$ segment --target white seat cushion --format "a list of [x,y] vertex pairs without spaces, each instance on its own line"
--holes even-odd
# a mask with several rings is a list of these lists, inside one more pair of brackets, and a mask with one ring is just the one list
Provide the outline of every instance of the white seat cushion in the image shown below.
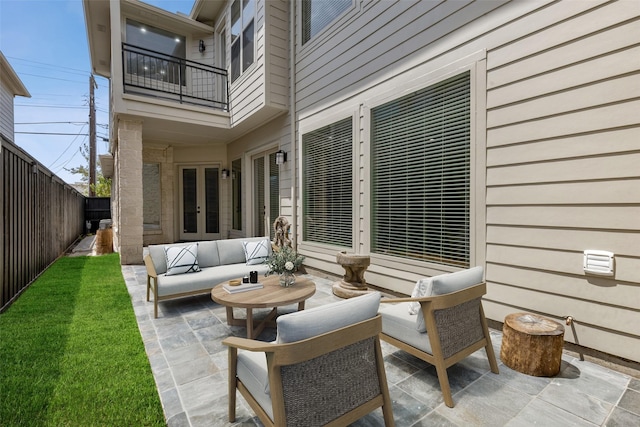
[[[408,303],[400,303],[398,304],[381,304],[379,312],[382,317],[382,329],[383,333],[406,343],[427,353],[432,354],[432,352],[428,336],[426,332],[419,332],[416,328],[416,320],[415,315],[408,314]],[[420,312],[419,316],[423,316]]]
[[242,382],[256,400],[273,421],[273,409],[269,389],[268,372],[265,353],[261,352],[239,351],[238,354],[237,375],[238,379]]

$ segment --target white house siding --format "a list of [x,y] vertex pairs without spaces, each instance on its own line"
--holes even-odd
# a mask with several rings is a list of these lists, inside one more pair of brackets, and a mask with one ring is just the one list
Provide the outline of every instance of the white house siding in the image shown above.
[[236,81],[230,84],[231,112],[231,125],[235,126],[259,112],[267,117],[282,113],[287,108],[288,86],[288,68],[286,51],[288,51],[287,33],[288,29],[288,7],[287,2],[279,1],[257,1],[255,21],[256,34],[254,63],[238,77]]
[[14,142],[14,109],[13,102],[14,98],[13,94],[4,82],[0,82],[0,133],[7,139],[12,142]]
[[[488,317],[501,322],[507,314],[521,310],[535,312],[560,320],[569,315],[575,320],[566,330],[565,340],[640,362],[640,114],[640,54],[640,3],[629,0],[616,2],[598,1],[460,2],[358,2],[308,44],[297,48],[296,79],[296,113],[300,118],[298,139],[324,117],[340,109],[352,111],[356,121],[358,171],[354,192],[358,199],[354,222],[356,234],[353,250],[367,252],[369,235],[368,106],[384,92],[400,96],[422,82],[426,86],[433,71],[479,53],[474,74],[476,124],[474,189],[475,229],[472,238],[472,264],[485,265],[489,292],[484,302]],[[372,284],[408,294],[417,276],[433,273],[434,267],[384,262],[373,257],[366,278]],[[616,277],[585,276],[581,266],[584,249],[608,250],[616,254]],[[342,274],[335,262],[335,249],[302,243],[309,266]]]
[[[564,339],[640,362],[640,166],[640,50],[640,2],[624,1],[599,4],[588,2],[579,6],[585,11],[576,11],[572,2],[561,2],[513,22],[514,26],[537,29],[517,40],[489,49],[487,55],[487,279],[489,286],[485,307],[489,317],[499,320],[509,313],[519,310],[535,311],[557,318],[573,316],[574,328],[568,327]],[[615,252],[616,270],[614,278],[584,275],[582,265],[584,249],[600,249]]]

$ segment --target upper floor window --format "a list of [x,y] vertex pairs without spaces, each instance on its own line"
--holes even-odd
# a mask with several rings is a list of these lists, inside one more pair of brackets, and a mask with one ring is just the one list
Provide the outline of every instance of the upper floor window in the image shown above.
[[254,20],[255,6],[255,0],[234,0],[231,6],[231,82],[235,81],[254,61],[254,52],[255,30]]
[[302,43],[303,45],[340,15],[353,4],[352,0],[302,0]]
[[132,20],[127,20],[126,29],[126,41],[130,46],[126,56],[126,62],[127,70],[130,75],[136,75],[143,78],[175,84],[184,84],[183,60],[186,56],[185,37]]

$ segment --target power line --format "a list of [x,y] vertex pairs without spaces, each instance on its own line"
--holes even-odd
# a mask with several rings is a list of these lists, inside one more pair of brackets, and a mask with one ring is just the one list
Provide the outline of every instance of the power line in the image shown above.
[[36,108],[58,108],[79,109],[85,109],[88,107],[84,106],[74,106],[54,105],[40,105],[20,104],[15,104],[15,106],[23,107]]
[[83,83],[81,82],[76,80],[72,80],[59,78],[47,76],[40,75],[28,73],[20,73],[21,75],[25,75],[37,77],[41,78],[57,80],[62,81],[77,83]]
[[64,69],[81,72],[85,75],[91,74],[87,71],[68,67],[60,66],[55,64],[51,64],[35,61],[20,58],[9,56],[7,58],[25,62],[33,63],[41,65],[45,65],[50,67]]
[[79,125],[88,124],[88,122],[22,122],[20,123],[13,123],[16,125],[33,125],[52,124],[68,124]]
[[56,135],[75,136],[88,136],[88,134],[72,133],[64,133],[44,132],[13,132],[16,134],[24,134],[45,135]]
[[[55,164],[69,149],[75,142],[78,138],[79,135],[76,135],[76,138],[74,138],[61,154],[50,164],[49,168],[52,169]],[[75,156],[76,154],[75,152],[74,155],[61,166],[55,173],[56,173],[66,166]],[[83,126],[80,131],[82,131],[85,127],[86,126]],[[88,134],[84,134],[85,137]]]

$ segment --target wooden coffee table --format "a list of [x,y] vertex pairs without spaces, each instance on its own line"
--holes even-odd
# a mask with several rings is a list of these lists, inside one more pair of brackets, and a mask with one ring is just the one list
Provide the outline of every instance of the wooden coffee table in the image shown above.
[[[247,338],[252,339],[260,334],[266,326],[275,326],[275,319],[277,315],[277,307],[298,303],[298,310],[304,310],[305,301],[315,293],[316,289],[315,284],[309,279],[297,277],[294,285],[290,287],[280,287],[278,275],[272,275],[267,277],[260,276],[258,281],[265,286],[259,289],[236,293],[228,293],[222,286],[228,282],[215,286],[211,292],[211,296],[214,301],[226,307],[227,323],[233,326],[246,326],[247,332]],[[254,327],[253,310],[257,308],[272,308],[271,312],[259,324]],[[233,314],[233,308],[246,308],[246,319],[236,319]]]

